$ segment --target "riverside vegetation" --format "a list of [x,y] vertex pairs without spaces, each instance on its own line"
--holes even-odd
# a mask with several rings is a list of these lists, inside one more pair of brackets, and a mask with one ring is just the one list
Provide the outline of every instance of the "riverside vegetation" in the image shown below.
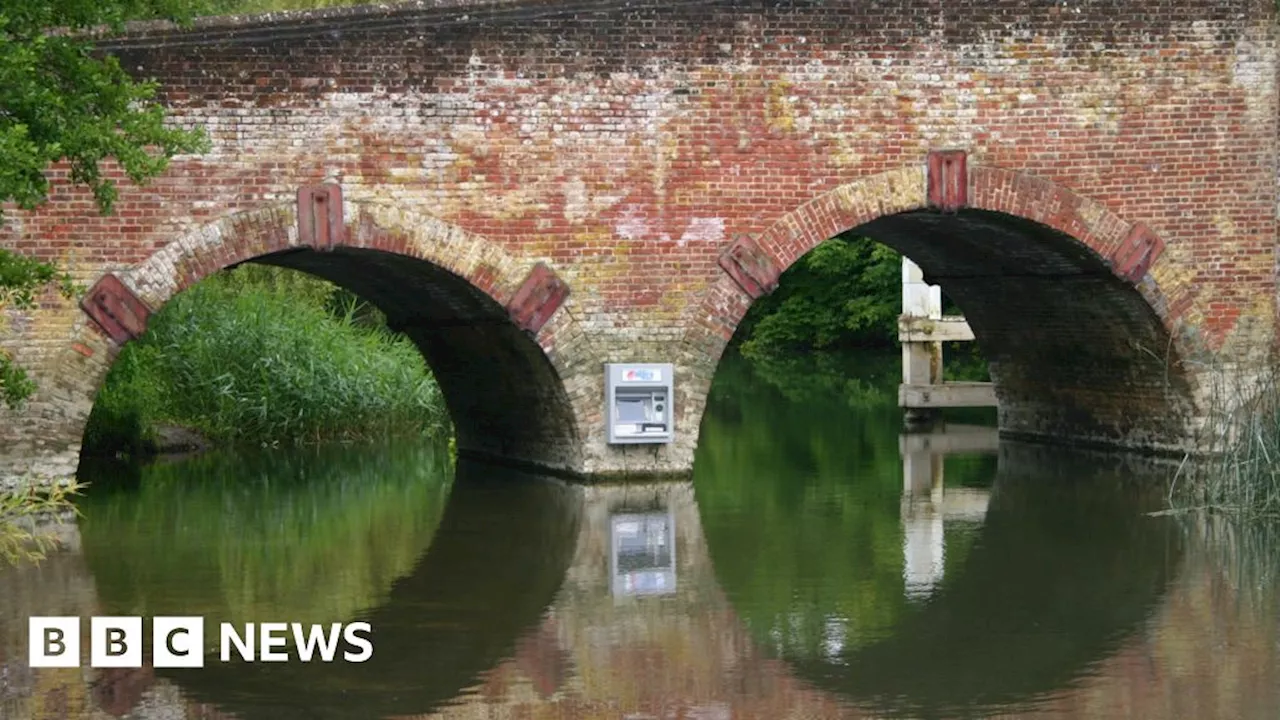
[[[179,295],[152,317],[146,334],[122,348],[94,404],[83,442],[84,454],[140,458],[156,451],[160,428],[173,425],[191,429],[213,444],[273,446],[410,436],[439,441],[449,434],[450,424],[440,391],[416,347],[405,337],[390,333],[380,312],[339,287],[296,271],[251,264],[216,274]],[[50,488],[31,487],[0,494],[0,563],[40,561],[57,541],[44,527],[47,518],[76,511],[70,502],[81,486],[71,482]],[[17,404],[32,385],[17,366],[5,365],[11,377],[9,402]]]
[[1273,367],[1251,388],[1216,386],[1210,396],[1205,433],[1210,452],[1204,457],[1185,461],[1176,474],[1170,489],[1170,504],[1178,512],[1207,511],[1270,521],[1280,520],[1280,378]]
[[[898,320],[901,310],[901,255],[885,245],[853,233],[843,233],[820,244],[783,273],[776,291],[753,304],[733,341],[744,356],[758,363],[776,364],[789,358],[818,351],[835,352],[866,349],[885,350],[897,347]],[[944,343],[944,371],[946,380],[989,381],[986,364],[977,343]],[[944,295],[944,314],[963,314],[949,298]]]
[[147,333],[121,350],[95,403],[84,438],[85,453],[143,455],[155,449],[158,429],[169,424],[189,428],[218,445],[246,443],[273,445],[375,438],[394,434],[441,436],[449,430],[449,421],[439,389],[416,347],[406,338],[388,331],[381,313],[340,287],[299,272],[270,266],[250,264],[216,274],[174,298],[151,319]]

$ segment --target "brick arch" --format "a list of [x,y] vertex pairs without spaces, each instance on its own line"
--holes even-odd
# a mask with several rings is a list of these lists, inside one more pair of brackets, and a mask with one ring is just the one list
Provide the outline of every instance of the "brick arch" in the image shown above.
[[[565,388],[567,377],[577,371],[571,359],[587,350],[572,313],[569,286],[544,262],[516,257],[481,237],[433,217],[378,203],[342,200],[336,187],[316,189],[345,210],[336,221],[308,214],[306,199],[231,215],[180,236],[137,265],[103,275],[81,301],[87,317],[78,323],[65,357],[80,368],[79,392],[91,400],[120,347],[145,329],[146,317],[178,293],[217,271],[251,261],[304,271],[344,286],[376,304],[387,314],[389,325],[410,337],[423,353],[440,384],[457,432],[459,452],[571,472],[580,471],[582,462],[578,421],[582,397],[571,399]],[[81,433],[91,403],[84,403],[78,420]]]
[[[1162,240],[1148,226],[1123,220],[1107,208],[1049,180],[1001,168],[967,165],[963,153],[930,153],[929,163],[861,178],[823,194],[774,221],[756,237],[739,236],[719,257],[723,273],[712,282],[690,325],[685,342],[694,356],[692,392],[705,393],[720,357],[753,302],[776,287],[780,274],[820,243],[845,231],[855,231],[888,245],[911,258],[962,307],[990,363],[1000,402],[1000,425],[1005,435],[1095,445],[1181,450],[1188,446],[1195,414],[1195,378],[1181,360],[1194,351],[1181,323],[1192,298],[1185,286],[1164,282],[1170,271]],[[696,424],[702,410],[685,403],[694,415],[685,420]]]

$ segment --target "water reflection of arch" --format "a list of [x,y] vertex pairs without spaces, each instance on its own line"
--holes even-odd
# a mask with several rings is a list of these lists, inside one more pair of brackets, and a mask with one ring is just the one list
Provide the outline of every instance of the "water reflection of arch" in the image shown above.
[[[1077,456],[1016,445],[1002,447],[1000,475],[979,540],[964,562],[919,611],[908,615],[889,637],[828,662],[791,662],[797,672],[824,688],[887,710],[928,715],[999,706],[1006,709],[1068,686],[1119,648],[1123,640],[1141,629],[1164,594],[1182,550],[1179,535],[1168,521],[1140,516],[1130,505],[1103,500],[1091,483],[1126,485],[1124,492],[1148,496],[1153,488],[1130,480],[1128,465],[1092,466]],[[1055,468],[1060,476],[1045,478],[1045,468]]]
[[[947,567],[946,576],[927,601],[910,604],[883,633],[853,647],[829,648],[822,654],[784,643],[753,627],[756,642],[785,661],[801,679],[879,714],[906,714],[924,717],[1007,711],[1068,686],[1118,649],[1124,639],[1139,631],[1164,594],[1183,548],[1170,522],[1142,516],[1136,508],[1160,491],[1135,479],[1135,469],[1125,465],[1099,465],[1068,453],[1007,443],[1001,447],[1000,465],[985,521],[959,567]],[[703,515],[718,580],[732,603],[742,602],[737,588],[750,586],[744,563],[721,563],[722,555],[743,550],[718,544],[715,524]],[[1097,490],[1106,486],[1121,487],[1135,502],[1118,504]],[[754,624],[748,607],[736,608],[747,626]],[[738,483],[769,482],[766,478],[738,477]]]
[[555,596],[572,556],[577,537],[579,498],[573,488],[510,470],[462,460],[446,509],[429,549],[409,574],[395,583],[386,602],[357,618],[372,624],[375,655],[366,663],[221,663],[207,656],[204,669],[156,671],[172,679],[193,699],[213,705],[242,719],[349,718],[353,708],[360,708],[361,716],[378,717],[427,713],[450,701],[484,672],[512,654],[518,639],[536,627]]

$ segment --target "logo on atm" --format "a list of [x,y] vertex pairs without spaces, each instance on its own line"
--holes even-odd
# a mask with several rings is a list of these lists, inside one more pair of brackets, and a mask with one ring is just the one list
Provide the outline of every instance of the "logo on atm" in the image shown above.
[[626,368],[621,375],[624,382],[661,382],[661,370],[652,368]]

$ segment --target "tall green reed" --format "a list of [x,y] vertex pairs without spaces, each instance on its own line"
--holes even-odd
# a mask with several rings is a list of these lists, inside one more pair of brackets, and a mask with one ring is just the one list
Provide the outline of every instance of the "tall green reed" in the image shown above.
[[1199,454],[1187,456],[1175,475],[1170,487],[1170,503],[1177,510],[1207,510],[1251,518],[1280,519],[1280,379],[1269,365],[1265,370],[1244,379],[1229,380],[1236,375],[1220,371],[1211,375],[1215,380],[1205,396],[1203,411],[1205,421],[1201,431]]
[[177,424],[194,428],[215,442],[253,442],[267,445],[345,439],[363,439],[394,433],[442,435],[450,428],[441,393],[415,345],[386,329],[378,312],[331,284],[290,270],[263,266],[246,266],[214,276],[177,296],[152,318],[147,334],[122,350],[95,404],[84,443],[89,453],[135,453],[145,449],[157,425]]

